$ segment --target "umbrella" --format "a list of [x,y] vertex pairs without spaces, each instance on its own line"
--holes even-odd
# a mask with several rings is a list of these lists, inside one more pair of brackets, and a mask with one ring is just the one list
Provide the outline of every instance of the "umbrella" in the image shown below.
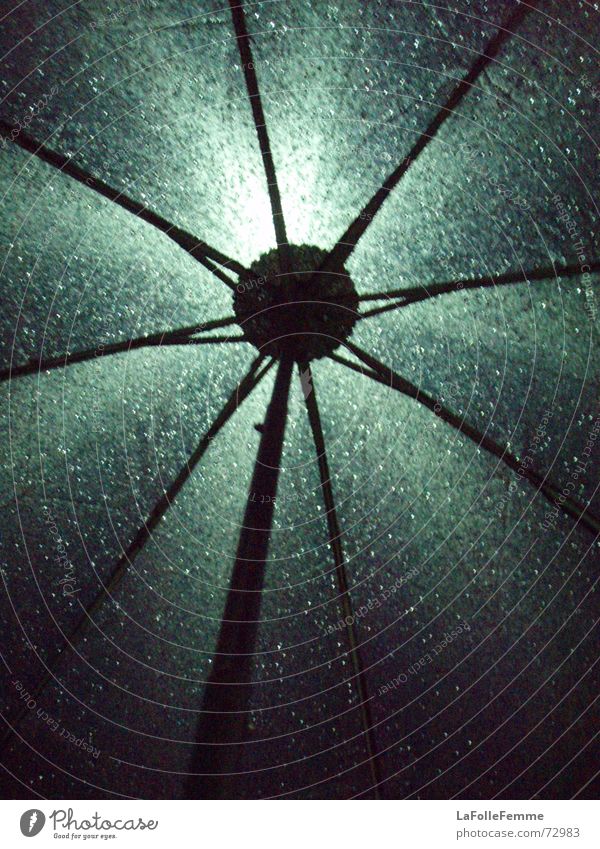
[[2,120],[4,366],[3,589],[4,732],[1,745],[5,795],[19,797],[478,798],[588,795],[593,785],[594,595],[600,510],[594,469],[598,434],[595,155],[594,10],[577,2],[565,25],[556,2],[482,4],[284,2],[180,4],[140,1],[109,13],[101,3],[19,7],[5,16]]

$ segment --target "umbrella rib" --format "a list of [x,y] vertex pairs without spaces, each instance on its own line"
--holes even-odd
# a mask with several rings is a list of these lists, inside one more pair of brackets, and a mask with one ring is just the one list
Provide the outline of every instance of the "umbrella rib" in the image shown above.
[[18,128],[4,119],[0,119],[0,135],[9,138],[16,144],[41,160],[121,207],[162,232],[210,271],[216,277],[234,291],[236,282],[223,272],[217,265],[230,269],[238,275],[248,273],[243,265],[220,252],[183,229],[178,227],[143,204],[94,176],[73,162],[71,157],[61,154],[40,142],[25,132],[18,132]]
[[354,673],[362,723],[374,792],[379,799],[383,784],[379,761],[373,733],[374,724],[372,714],[367,679],[354,625],[355,619],[348,581],[342,543],[342,534],[337,515],[324,434],[310,365],[307,363],[299,365],[300,376],[305,403],[317,457],[321,486],[326,514],[328,530],[328,540],[332,550],[339,594]]
[[550,282],[600,272],[600,260],[583,265],[558,265],[552,268],[540,268],[529,271],[509,272],[495,277],[491,276],[469,279],[463,279],[435,284],[428,286],[424,285],[375,293],[368,293],[358,296],[361,302],[391,298],[401,298],[403,300],[370,309],[360,314],[360,318],[369,317],[431,299],[440,295],[466,290],[545,281]]
[[526,458],[520,459],[512,454],[507,448],[482,432],[446,407],[437,400],[357,346],[347,340],[343,343],[355,356],[368,366],[367,372],[358,365],[334,353],[330,355],[332,359],[362,374],[419,402],[430,410],[439,418],[460,432],[474,443],[499,459],[513,471],[530,482],[552,505],[579,522],[596,536],[600,533],[600,519],[585,505],[562,491],[530,468]]
[[250,42],[251,38],[248,33],[243,3],[236,0],[229,0],[234,28],[248,95],[252,111],[253,119],[258,139],[267,185],[277,246],[281,274],[289,274],[291,270],[291,260],[281,199],[259,87]]
[[410,152],[389,176],[352,222],[331,251],[322,266],[321,271],[330,272],[342,268],[389,195],[399,183],[408,170],[427,146],[435,137],[442,126],[458,106],[482,73],[492,62],[534,4],[532,0],[529,4],[520,3],[503,26],[499,26],[496,34],[488,43],[468,72],[453,90],[424,131],[420,135]]
[[197,744],[192,763],[188,790],[192,798],[218,798],[226,794],[225,779],[232,769],[237,747],[230,744],[243,741],[252,685],[253,662],[256,646],[265,569],[270,539],[288,409],[288,403],[293,361],[285,356],[280,361],[271,398],[262,431],[232,573],[210,676],[206,686],[197,732]]
[[[243,335],[231,336],[215,336],[191,338],[183,342],[183,344],[197,345],[212,344],[220,344],[244,342],[248,342],[247,337]],[[167,344],[180,344],[176,340]]]
[[[259,355],[220,411],[175,479],[154,506],[145,522],[137,531],[135,537],[111,570],[107,582],[102,584],[102,588],[85,608],[83,615],[68,637],[61,634],[62,644],[45,664],[46,671],[41,680],[33,691],[32,697],[36,699],[45,688],[55,677],[62,658],[79,643],[89,628],[93,618],[112,595],[134,560],[142,550],[182,489],[213,440],[243,402],[257,385],[273,364],[273,359],[263,365],[266,356]],[[23,718],[29,712],[25,704],[0,740],[0,749],[9,742]]]
[[45,359],[33,359],[27,363],[0,370],[0,383],[6,381],[29,375],[76,364],[119,353],[127,352],[146,347],[174,345],[220,343],[234,341],[245,341],[244,337],[227,337],[219,336],[194,338],[195,333],[233,325],[237,321],[235,317],[229,317],[186,327],[142,337],[133,338],[108,345],[99,344],[96,347]]

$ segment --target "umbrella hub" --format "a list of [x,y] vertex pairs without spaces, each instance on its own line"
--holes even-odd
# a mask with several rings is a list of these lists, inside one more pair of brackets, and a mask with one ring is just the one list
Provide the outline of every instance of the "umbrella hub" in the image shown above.
[[292,274],[280,275],[277,250],[268,251],[250,266],[249,274],[239,277],[233,301],[234,312],[246,338],[263,353],[278,357],[288,355],[299,361],[307,361],[327,355],[336,349],[351,333],[357,318],[358,298],[353,282],[344,268],[337,272],[322,273],[318,271],[328,252],[309,244],[289,247],[293,270]]

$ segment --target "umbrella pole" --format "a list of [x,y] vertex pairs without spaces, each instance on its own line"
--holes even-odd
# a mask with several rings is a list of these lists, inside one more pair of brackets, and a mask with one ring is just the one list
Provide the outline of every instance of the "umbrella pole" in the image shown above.
[[285,429],[293,361],[284,357],[280,362],[262,433],[247,503],[229,590],[224,611],[211,674],[206,686],[188,787],[188,796],[192,798],[231,798],[231,780],[227,775],[234,773],[239,747],[247,736],[248,715],[265,567],[268,551]]

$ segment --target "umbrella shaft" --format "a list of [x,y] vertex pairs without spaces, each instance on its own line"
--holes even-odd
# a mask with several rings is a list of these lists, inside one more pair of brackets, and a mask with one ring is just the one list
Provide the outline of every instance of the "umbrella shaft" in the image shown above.
[[192,767],[193,773],[203,773],[190,778],[190,796],[208,798],[231,797],[230,784],[225,774],[235,771],[235,762],[240,750],[238,745],[247,735],[248,717],[265,566],[268,552],[287,414],[288,400],[293,363],[290,359],[281,359],[260,442],[233,570],[211,674],[205,690],[202,713],[199,720],[196,750]]

